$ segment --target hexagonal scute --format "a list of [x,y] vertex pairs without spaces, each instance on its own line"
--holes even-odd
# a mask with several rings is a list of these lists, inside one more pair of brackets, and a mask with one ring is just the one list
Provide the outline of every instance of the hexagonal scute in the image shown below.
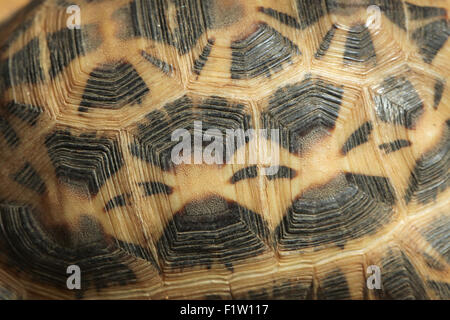
[[[139,199],[134,204],[147,212],[146,205],[157,210],[157,214],[145,213],[152,224],[163,224],[163,230],[154,230],[153,235],[162,268],[166,272],[172,272],[178,268],[206,267],[211,268],[226,267],[231,271],[236,264],[248,263],[248,258],[265,256],[270,252],[268,224],[260,213],[252,211],[247,204],[242,204],[239,196],[234,188],[239,181],[254,177],[251,172],[244,169],[233,172],[232,156],[253,139],[244,133],[255,126],[252,123],[252,111],[245,103],[218,96],[203,97],[187,94],[149,113],[144,120],[129,128],[133,136],[130,140],[129,152],[132,157],[130,165],[142,167],[143,175],[136,178],[135,184],[139,187]],[[234,134],[240,130],[243,135]]]

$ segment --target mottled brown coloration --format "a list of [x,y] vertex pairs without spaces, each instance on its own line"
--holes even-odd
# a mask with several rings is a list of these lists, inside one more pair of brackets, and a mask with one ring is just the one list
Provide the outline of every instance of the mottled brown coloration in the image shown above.
[[[282,0],[164,0],[69,1],[81,7],[82,29],[69,30],[66,25],[68,0],[38,0],[7,21],[0,30],[0,299],[64,298],[213,299],[450,299],[450,193],[449,182],[450,160],[450,56],[448,11],[450,7],[447,0]],[[238,146],[218,159],[232,163],[176,164],[170,156],[176,143],[170,136],[176,128],[203,134],[217,128],[213,135],[226,149],[226,130],[279,129],[279,141],[274,134],[230,138]],[[279,148],[279,162],[270,166],[278,170],[274,175],[266,175],[268,164],[235,161],[246,155],[272,145]],[[73,263],[82,268],[82,291],[66,289],[66,268]],[[381,289],[367,289],[367,268],[373,264],[381,269]],[[201,130],[194,126],[195,121],[203,121]],[[210,141],[202,141],[201,146],[208,149]],[[371,7],[378,5],[380,16]]]

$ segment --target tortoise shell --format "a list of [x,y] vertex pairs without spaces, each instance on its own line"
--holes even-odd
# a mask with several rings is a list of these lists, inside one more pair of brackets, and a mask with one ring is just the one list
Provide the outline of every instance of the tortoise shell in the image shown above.
[[[0,298],[27,299],[113,298],[160,299],[450,299],[450,207],[449,203],[450,91],[447,84],[450,71],[448,1],[347,0],[113,0],[37,0],[26,7],[0,28]],[[81,287],[73,290],[67,285],[71,266],[79,266]],[[276,158],[266,157],[261,150],[275,150]]]

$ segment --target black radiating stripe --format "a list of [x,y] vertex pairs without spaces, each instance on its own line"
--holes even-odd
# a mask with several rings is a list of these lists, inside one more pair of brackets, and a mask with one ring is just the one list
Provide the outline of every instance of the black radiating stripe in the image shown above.
[[3,136],[7,143],[10,147],[14,148],[18,146],[20,142],[20,139],[15,131],[7,120],[0,116],[0,132]]
[[12,176],[14,180],[18,183],[31,190],[41,195],[46,192],[46,186],[44,182],[38,173],[31,164],[27,162],[25,165]]
[[431,18],[436,17],[446,17],[447,12],[444,8],[428,6],[421,6],[415,5],[411,3],[406,2],[407,7],[409,15],[409,19],[414,20],[422,20]]
[[194,62],[193,68],[193,72],[199,76],[201,72],[206,63],[211,52],[213,46],[215,42],[215,40],[211,38],[212,39],[208,39],[207,43],[203,49],[200,55]]
[[402,29],[406,31],[406,20],[405,9],[402,1],[396,0],[371,0],[371,4],[377,5],[386,16],[390,20]]
[[315,23],[322,17],[327,13],[326,3],[322,0],[297,0],[296,2],[297,6],[297,10],[299,18],[299,22],[302,30]]
[[106,204],[104,208],[105,213],[106,212],[111,210],[117,207],[122,207],[127,205],[127,199],[131,196],[128,194],[123,194],[116,196],[109,200]]
[[331,44],[331,42],[335,34],[337,27],[336,25],[333,25],[327,32],[322,41],[318,49],[315,54],[315,58],[318,59],[322,58],[325,55],[329,48]]
[[301,26],[296,18],[282,12],[280,12],[271,8],[260,7],[259,6],[258,11],[263,13],[275,19],[284,24],[294,28],[299,29],[301,28]]
[[[36,282],[60,290],[67,289],[66,285],[67,277],[66,270],[69,265],[78,265],[82,271],[81,284],[81,290],[74,290],[77,297],[82,298],[88,290],[118,286],[125,286],[136,282],[137,278],[130,266],[130,255],[109,242],[100,223],[91,216],[83,215],[79,218],[78,223],[72,228],[62,225],[47,229],[40,223],[38,217],[42,214],[35,211],[28,206],[23,206],[0,204],[0,246],[2,255],[6,256],[15,269],[28,275]],[[98,275],[101,269],[101,276]]]
[[321,282],[317,292],[317,298],[320,300],[335,300],[350,299],[351,297],[349,286],[345,274],[338,268],[330,272],[329,272]]
[[294,169],[284,166],[279,166],[277,171],[276,174],[272,175],[266,175],[267,179],[271,180],[287,178],[288,179],[293,179],[297,174],[297,173]]
[[438,145],[428,152],[421,156],[417,161],[409,179],[409,184],[405,194],[405,199],[407,203],[416,198],[421,203],[427,203],[433,201],[439,193],[444,191],[450,184],[449,174],[450,170],[450,121],[449,119],[442,138]]
[[415,30],[412,34],[412,38],[417,44],[419,48],[419,52],[422,56],[422,59],[427,63],[431,64],[435,57],[442,48],[447,40],[450,34],[450,29],[449,25],[448,20],[444,19],[440,19],[442,20],[435,21],[428,24]]
[[446,265],[440,261],[440,260],[435,257],[430,255],[425,252],[422,252],[422,256],[427,266],[433,269],[438,271],[442,271],[446,269]]
[[362,190],[368,195],[372,198],[378,201],[389,205],[393,205],[396,201],[396,197],[394,189],[391,184],[389,179],[385,177],[379,176],[369,176],[360,174],[350,173],[346,173],[345,175],[348,181],[356,184]]
[[361,63],[372,62],[374,65],[376,62],[376,55],[374,46],[371,37],[370,33],[367,27],[359,24],[354,26],[348,31],[345,46],[345,51],[343,56],[345,64],[356,62]]
[[369,121],[363,124],[351,134],[349,138],[346,141],[341,149],[341,153],[345,155],[346,154],[351,150],[362,144],[366,143],[369,139],[369,137],[373,129],[373,124]]
[[143,187],[145,192],[145,196],[149,196],[162,193],[168,195],[169,195],[173,192],[173,188],[163,183],[159,182],[145,182],[141,183],[138,183],[138,185]]
[[145,59],[158,68],[163,72],[166,74],[170,74],[174,71],[174,67],[170,64],[151,55],[150,55],[144,51],[141,51],[141,54]]
[[240,170],[233,174],[232,178],[231,179],[231,183],[234,184],[240,181],[245,179],[254,178],[258,176],[257,166],[256,165],[254,166],[247,167],[245,168]]
[[405,147],[411,146],[411,142],[409,140],[399,139],[388,143],[384,143],[379,145],[379,149],[384,150],[385,153],[387,154],[401,149]]
[[38,120],[38,119],[43,112],[43,108],[38,106],[30,105],[14,102],[10,102],[6,107],[9,113],[13,114],[14,115],[20,119],[26,122],[31,126],[35,126]]
[[442,98],[443,93],[445,85],[445,82],[439,79],[436,79],[435,85],[434,88],[434,103],[433,105],[434,109],[437,109],[439,105]]

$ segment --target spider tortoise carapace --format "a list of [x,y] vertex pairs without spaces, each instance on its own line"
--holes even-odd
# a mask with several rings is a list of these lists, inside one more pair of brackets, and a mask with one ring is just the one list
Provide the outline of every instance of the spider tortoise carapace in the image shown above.
[[[344,0],[115,0],[35,1],[0,28],[0,297],[16,299],[46,298],[255,299],[450,299],[450,237],[449,180],[450,114],[448,1]],[[202,134],[208,129],[279,129],[279,140],[249,138],[231,155],[248,154],[266,144],[279,146],[278,172],[274,175],[262,175],[264,164],[229,162],[222,164],[176,164],[171,160],[172,134],[176,129],[194,130],[194,121],[202,121]],[[66,285],[68,266],[77,264],[81,271],[81,290],[69,290]],[[380,270],[380,289],[367,287],[368,270]],[[68,26],[79,13],[81,18],[80,28]],[[79,7],[68,13],[67,8],[75,3]]]

